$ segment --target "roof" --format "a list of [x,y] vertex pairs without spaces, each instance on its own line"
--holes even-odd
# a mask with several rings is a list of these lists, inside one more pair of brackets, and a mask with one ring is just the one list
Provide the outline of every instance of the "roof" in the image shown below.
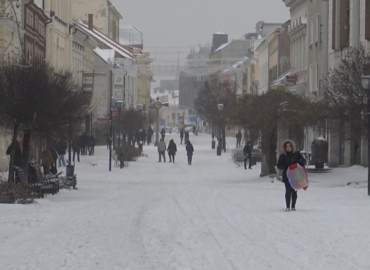
[[111,49],[101,49],[98,47],[94,49],[94,51],[100,58],[106,62],[110,61],[108,60],[114,58],[115,58],[115,51]]
[[99,30],[94,27],[94,31],[91,31],[85,23],[80,20],[76,20],[75,22],[77,27],[87,33],[94,38],[98,40],[104,44],[109,48],[113,50],[120,55],[125,58],[129,59],[133,59],[134,57],[132,53],[126,48],[122,45],[114,41],[108,37]]
[[233,40],[227,43],[222,44],[221,46],[216,49],[213,53],[215,53],[221,50],[227,46],[232,42],[233,42]]

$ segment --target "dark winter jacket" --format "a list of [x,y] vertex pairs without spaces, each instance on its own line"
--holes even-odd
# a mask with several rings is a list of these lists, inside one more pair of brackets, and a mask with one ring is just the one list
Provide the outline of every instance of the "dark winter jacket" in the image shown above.
[[[305,165],[305,161],[303,157],[300,152],[296,151],[296,148],[294,142],[290,140],[285,140],[287,141],[284,141],[282,146],[283,148],[283,152],[279,157],[278,161],[277,166],[278,169],[283,171],[283,183],[288,182],[287,173],[286,175],[289,166],[297,163],[303,166]],[[287,153],[285,150],[286,143],[290,143],[292,146],[292,151]]]
[[173,140],[172,139],[169,143],[167,150],[169,155],[173,155],[173,156],[175,155],[177,151],[177,147]]
[[[14,166],[21,166],[22,164],[22,154],[20,144],[18,141],[16,141],[15,146],[14,164]],[[11,153],[13,149],[13,142],[8,148],[6,152],[6,155],[11,155]]]
[[185,133],[185,139],[188,140],[189,138],[189,132],[187,130]]
[[243,149],[244,155],[250,157],[252,153],[252,145],[248,142],[244,147]]
[[187,155],[190,156],[192,156],[194,151],[194,147],[193,146],[189,141],[186,146]]
[[76,152],[80,151],[81,146],[80,141],[80,140],[76,138],[76,139],[73,140],[72,145],[73,151],[78,151]]
[[65,141],[62,141],[58,142],[56,146],[56,150],[59,156],[60,155],[64,155],[66,154],[67,144]]

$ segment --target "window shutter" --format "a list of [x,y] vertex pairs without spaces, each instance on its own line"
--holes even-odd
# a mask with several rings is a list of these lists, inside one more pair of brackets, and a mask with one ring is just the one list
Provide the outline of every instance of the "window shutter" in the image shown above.
[[370,40],[370,0],[365,0],[365,38],[366,40]]
[[340,37],[340,42],[339,47],[342,49],[349,46],[349,29],[350,31],[349,18],[350,14],[349,13],[349,0],[340,0],[340,15],[339,19],[340,31],[339,29]]
[[336,48],[336,41],[335,43],[336,39],[336,34],[335,36],[336,30],[336,0],[332,0],[332,49],[335,50]]

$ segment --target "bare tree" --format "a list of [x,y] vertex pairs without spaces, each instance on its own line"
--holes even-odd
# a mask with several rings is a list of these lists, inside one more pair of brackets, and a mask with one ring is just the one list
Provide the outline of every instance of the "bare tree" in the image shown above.
[[274,173],[274,167],[276,163],[277,138],[279,125],[283,125],[289,131],[289,135],[293,137],[292,139],[303,139],[303,127],[313,127],[319,125],[320,121],[324,119],[321,113],[321,102],[314,103],[309,100],[293,94],[287,91],[274,90],[270,90],[263,94],[256,96],[248,95],[244,96],[240,99],[234,112],[233,119],[234,123],[249,128],[255,135],[260,133],[262,140],[261,146],[262,148],[263,169],[265,173]]
[[[88,111],[91,96],[83,92],[81,87],[75,82],[71,73],[61,70],[57,70],[46,63],[35,63],[30,66],[26,61],[10,61],[0,66],[0,125],[6,128],[13,129],[13,135],[12,146],[16,145],[17,141],[18,129],[24,130],[23,155],[23,167],[27,166],[29,144],[31,131],[35,131],[44,136],[49,140],[54,136],[59,136],[67,130],[68,131],[73,122],[84,117]],[[13,168],[14,162],[14,152],[15,147],[13,147],[10,163],[9,181],[14,181],[14,176]]]
[[367,115],[368,99],[361,83],[361,76],[365,74],[370,75],[370,54],[362,44],[357,48],[349,48],[348,52],[344,56],[336,67],[331,70],[327,79],[324,83],[324,93],[328,117],[331,121],[329,127],[332,134],[338,136],[342,136],[347,140],[357,140],[367,136],[368,128],[367,129],[369,113]]
[[[231,123],[229,120],[232,113],[235,108],[236,100],[236,91],[234,83],[227,81],[222,81],[215,79],[211,81],[207,81],[202,89],[201,89],[197,98],[195,101],[195,108],[197,112],[201,117],[214,126],[219,127],[219,133],[221,133],[223,138],[223,148],[225,149],[226,145],[225,138],[225,128],[227,124]],[[223,110],[220,112],[217,106],[219,104],[223,104]]]

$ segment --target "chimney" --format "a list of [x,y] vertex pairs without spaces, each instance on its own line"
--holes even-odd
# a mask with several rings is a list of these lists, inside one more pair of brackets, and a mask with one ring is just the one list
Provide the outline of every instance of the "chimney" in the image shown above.
[[93,31],[93,14],[88,14],[88,29],[92,31]]

